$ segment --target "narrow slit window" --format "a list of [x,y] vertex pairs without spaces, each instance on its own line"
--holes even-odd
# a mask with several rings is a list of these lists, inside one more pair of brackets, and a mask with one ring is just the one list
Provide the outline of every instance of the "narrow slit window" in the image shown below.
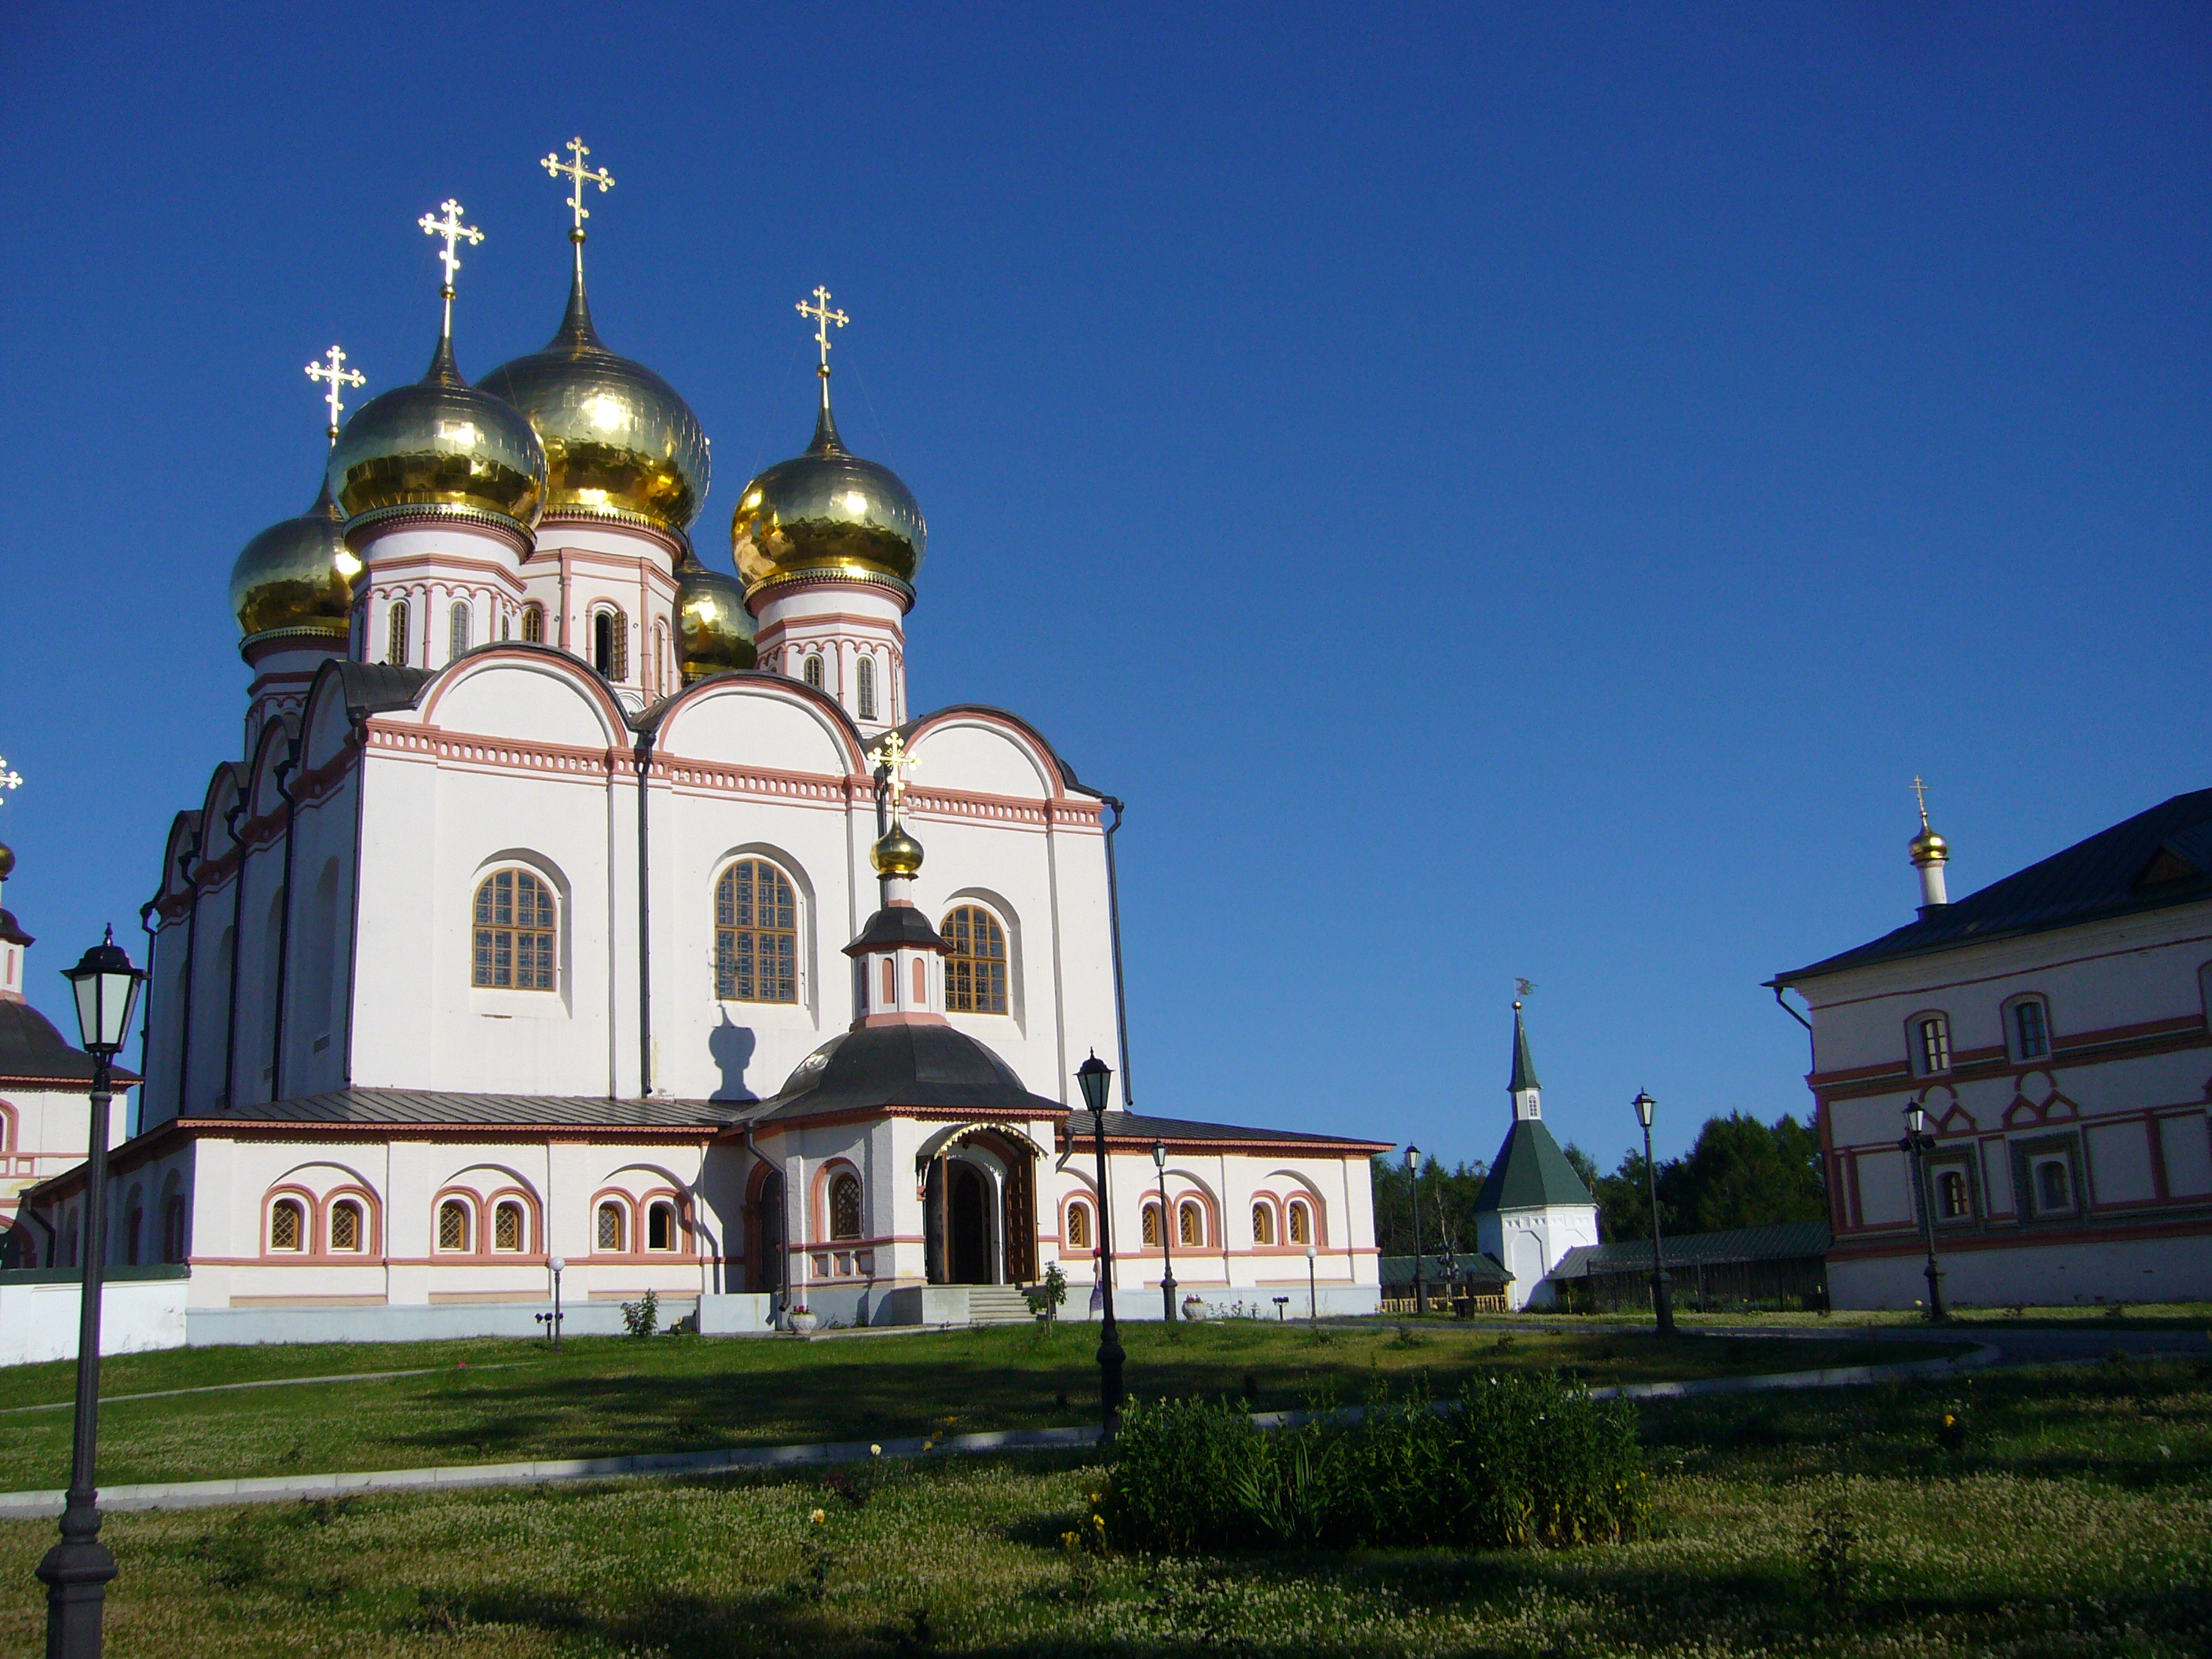
[[449,613],[449,659],[457,659],[471,647],[471,613],[470,605],[465,600],[453,602]]
[[386,661],[391,665],[407,666],[409,662],[410,605],[405,599],[393,601],[387,613],[387,647]]
[[877,714],[876,671],[873,659],[863,654],[855,664],[856,702],[858,717],[863,720],[874,720]]

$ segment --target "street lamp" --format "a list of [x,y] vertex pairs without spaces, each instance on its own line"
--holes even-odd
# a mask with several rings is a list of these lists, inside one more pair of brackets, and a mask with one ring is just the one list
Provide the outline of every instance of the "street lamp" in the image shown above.
[[1422,1273],[1422,1241],[1419,1203],[1419,1172],[1423,1155],[1418,1146],[1409,1144],[1406,1154],[1406,1163],[1409,1171],[1413,1234],[1413,1279],[1414,1313],[1418,1316],[1425,1311]]
[[1156,1139],[1151,1148],[1158,1178],[1163,1248],[1164,1255],[1164,1274],[1162,1283],[1164,1303],[1164,1320],[1171,1324],[1177,1318],[1174,1295],[1176,1285],[1172,1274],[1171,1217],[1164,1180],[1165,1148],[1163,1143]]
[[98,1659],[101,1648],[105,1589],[118,1571],[112,1553],[98,1537],[100,1523],[94,1485],[102,1280],[106,1245],[106,1184],[112,1059],[121,1048],[144,975],[114,943],[110,927],[102,944],[87,951],[76,968],[64,971],[75,990],[82,1047],[94,1060],[84,1195],[83,1251],[71,1469],[58,1541],[35,1570],[48,1587],[47,1659]]
[[1310,1295],[1310,1321],[1317,1321],[1317,1292],[1316,1285],[1316,1270],[1318,1248],[1310,1243],[1305,1250],[1305,1255],[1309,1267]]
[[1918,1193],[1927,1255],[1924,1273],[1929,1289],[1928,1317],[1931,1322],[1942,1322],[1947,1317],[1942,1297],[1941,1281],[1944,1273],[1937,1263],[1934,1200],[1926,1181],[1926,1155],[1936,1147],[1936,1139],[1927,1128],[1928,1119],[1924,1106],[1916,1099],[1904,1109],[1908,1131],[1899,1145],[1910,1155]]
[[1657,1332],[1662,1338],[1674,1335],[1675,1328],[1671,1304],[1671,1280],[1664,1267],[1662,1239],[1651,1142],[1651,1129],[1656,1103],[1647,1091],[1641,1091],[1632,1103],[1643,1130],[1646,1163],[1647,1186],[1653,1232],[1653,1269],[1651,1285]]
[[1109,1199],[1103,1119],[1112,1073],[1093,1051],[1075,1074],[1093,1121],[1097,1171],[1099,1249],[1099,1279],[1103,1295],[1103,1318],[1097,1358],[1101,1376],[1101,1410],[1105,1433],[1111,1434],[1122,1398],[1124,1351],[1120,1342],[1114,1309]]
[[561,1280],[566,1264],[563,1257],[552,1256],[548,1264],[553,1280],[553,1306],[550,1319],[552,1348],[556,1352],[559,1348],[562,1316],[561,1304]]

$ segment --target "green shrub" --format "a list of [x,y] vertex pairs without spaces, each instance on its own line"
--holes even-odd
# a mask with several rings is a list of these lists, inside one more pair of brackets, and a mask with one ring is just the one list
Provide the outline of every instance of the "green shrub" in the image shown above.
[[1326,1415],[1300,1425],[1262,1433],[1238,1404],[1193,1400],[1132,1403],[1122,1415],[1103,1509],[1115,1547],[1187,1554],[1239,1547],[1284,1547],[1448,1545],[1466,1548],[1566,1545],[1636,1536],[1648,1509],[1648,1485],[1629,1405],[1594,1402],[1584,1388],[1547,1376],[1513,1376],[1473,1382],[1443,1410],[1424,1398],[1376,1401],[1359,1414]]
[[656,1290],[648,1288],[641,1300],[635,1303],[625,1302],[621,1304],[621,1312],[628,1334],[634,1338],[650,1338],[655,1334],[658,1328],[658,1297]]

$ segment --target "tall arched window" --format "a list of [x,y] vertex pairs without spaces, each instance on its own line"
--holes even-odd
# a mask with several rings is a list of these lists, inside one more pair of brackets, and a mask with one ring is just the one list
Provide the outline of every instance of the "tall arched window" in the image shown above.
[[1090,1211],[1087,1204],[1072,1203],[1066,1210],[1066,1243],[1072,1249],[1084,1249],[1091,1248]]
[[144,1216],[142,1190],[134,1187],[129,1194],[125,1218],[123,1262],[129,1267],[141,1265],[141,1241]]
[[1161,1208],[1158,1203],[1147,1201],[1141,1208],[1140,1240],[1146,1247],[1157,1249],[1161,1247],[1164,1235]]
[[719,878],[715,892],[716,993],[719,999],[767,1002],[796,1002],[796,896],[790,879],[764,860],[743,860],[731,866]]
[[362,1249],[364,1240],[363,1212],[359,1201],[349,1200],[340,1200],[331,1207],[329,1225],[330,1248],[332,1252],[358,1252]]
[[2054,1158],[2039,1164],[2036,1169],[2039,1208],[2046,1212],[2065,1212],[2072,1207],[2071,1186],[2068,1167],[2063,1160]]
[[1182,1245],[1194,1247],[1204,1244],[1204,1218],[1202,1207],[1194,1200],[1185,1200],[1179,1208],[1179,1241]]
[[592,619],[592,665],[604,677],[618,683],[627,680],[627,620],[620,611],[609,608],[598,611]]
[[622,1253],[625,1249],[626,1222],[627,1218],[624,1206],[617,1201],[603,1201],[598,1207],[595,1236],[597,1249],[602,1252]]
[[858,658],[855,667],[856,706],[858,717],[864,720],[876,719],[877,708],[875,664],[872,657],[863,654]]
[[439,1204],[437,1222],[437,1249],[448,1253],[468,1253],[471,1248],[471,1219],[470,1206],[465,1200],[450,1198]]
[[520,1200],[506,1200],[497,1204],[494,1211],[493,1248],[495,1251],[520,1252],[526,1247],[526,1211]]
[[896,1000],[896,963],[894,958],[885,957],[882,963],[882,1007],[887,1011],[895,1007]]
[[1272,1245],[1275,1243],[1273,1206],[1263,1201],[1254,1204],[1252,1211],[1252,1225],[1254,1243],[1258,1245]]
[[449,659],[457,659],[471,648],[472,627],[471,607],[466,600],[456,600],[452,605],[449,613]]
[[508,869],[494,872],[480,884],[475,897],[472,984],[478,987],[554,991],[557,956],[557,915],[551,887],[541,878],[526,870]]
[[272,1251],[296,1252],[304,1249],[305,1232],[305,1208],[297,1199],[279,1199],[270,1210],[270,1247]]
[[861,1236],[862,1188],[858,1176],[849,1171],[842,1171],[834,1176],[830,1184],[829,1200],[830,1237],[834,1240],[856,1240]]
[[979,905],[964,905],[956,908],[944,921],[939,933],[953,948],[945,963],[947,1011],[1004,1014],[1007,1012],[1006,945],[1005,933],[994,915]]
[[1958,1170],[1946,1170],[1938,1176],[1939,1212],[1944,1220],[1967,1218],[1970,1209],[1968,1186],[1965,1175]]
[[669,690],[668,642],[668,629],[665,623],[656,623],[654,626],[654,640],[653,665],[653,690],[656,694],[664,694]]
[[822,657],[817,653],[810,653],[805,658],[802,668],[802,675],[805,684],[818,690],[823,689],[824,683]]
[[674,1251],[678,1247],[677,1212],[673,1204],[662,1201],[652,1204],[647,1210],[647,1249],[656,1251]]
[[1302,1246],[1315,1243],[1309,1207],[1304,1200],[1294,1200],[1288,1206],[1288,1224],[1289,1243]]
[[406,666],[409,661],[410,606],[406,599],[398,599],[391,605],[387,616],[387,643],[386,661],[390,665]]
[[521,620],[521,638],[525,642],[544,643],[545,637],[545,611],[542,604],[533,602],[524,605]]
[[2047,1005],[2039,995],[2022,998],[2010,1004],[2008,1012],[2008,1036],[2012,1051],[2011,1058],[2016,1064],[2050,1057],[2051,1049],[2050,1023]]
[[1937,1013],[1914,1021],[1914,1033],[1917,1047],[1915,1060],[1917,1070],[1923,1075],[1936,1075],[1948,1072],[1951,1062],[1950,1035],[1947,1018]]

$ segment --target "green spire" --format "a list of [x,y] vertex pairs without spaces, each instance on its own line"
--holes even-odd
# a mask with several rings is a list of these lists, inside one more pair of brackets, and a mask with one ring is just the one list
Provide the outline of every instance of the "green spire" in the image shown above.
[[1514,1004],[1514,1052],[1509,1094],[1540,1089],[1522,1013],[1522,1003],[1516,999]]

